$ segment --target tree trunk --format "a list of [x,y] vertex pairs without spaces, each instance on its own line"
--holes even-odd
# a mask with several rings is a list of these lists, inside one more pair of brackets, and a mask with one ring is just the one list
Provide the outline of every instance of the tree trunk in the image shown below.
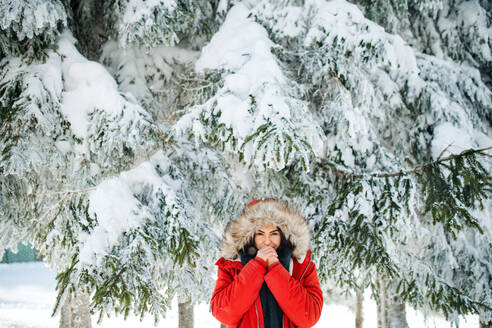
[[185,303],[179,303],[178,307],[179,309],[179,328],[193,328],[194,324],[194,321],[193,306],[190,301]]
[[408,328],[408,324],[406,318],[405,304],[394,290],[394,283],[379,278],[377,283],[378,295],[377,305],[378,323],[378,328]]
[[390,302],[389,307],[389,311],[387,311],[389,318],[389,323],[388,328],[394,328],[398,327],[403,328],[408,328],[408,324],[406,320],[406,316],[405,303],[401,301],[401,299],[398,294],[394,294],[389,298]]
[[91,318],[89,308],[89,299],[87,295],[83,293],[78,293],[75,298],[70,291],[68,294],[60,310],[60,328],[91,328]]
[[381,279],[378,278],[376,282],[377,296],[376,302],[377,308],[377,327],[380,328],[385,328],[386,322],[387,322],[386,313],[386,286],[382,283]]
[[492,321],[489,321],[488,323],[481,321],[480,322],[480,328],[492,328]]
[[355,323],[355,327],[358,328],[362,328],[363,318],[362,309],[363,311],[363,292],[361,291],[356,294],[356,304]]

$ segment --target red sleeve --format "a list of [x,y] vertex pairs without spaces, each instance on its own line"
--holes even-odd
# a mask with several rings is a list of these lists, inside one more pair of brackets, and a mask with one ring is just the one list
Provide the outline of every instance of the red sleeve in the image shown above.
[[266,271],[266,265],[260,261],[254,260],[250,260],[241,270],[237,276],[233,278],[232,274],[227,270],[219,266],[218,271],[218,277],[211,301],[211,308],[213,316],[225,325],[233,325],[238,323],[244,314],[253,304],[258,295],[264,280],[264,276]]
[[265,277],[265,281],[284,313],[293,323],[300,327],[311,327],[319,320],[323,303],[323,297],[314,263],[310,263],[305,273],[302,284],[291,276],[287,270],[281,265],[272,265]]

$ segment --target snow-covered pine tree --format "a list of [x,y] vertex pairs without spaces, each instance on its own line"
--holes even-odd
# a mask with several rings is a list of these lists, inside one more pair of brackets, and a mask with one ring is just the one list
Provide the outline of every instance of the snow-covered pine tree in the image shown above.
[[[156,101],[145,102],[158,94],[145,71],[133,70],[133,80],[122,81],[123,73],[111,72],[100,64],[87,58],[98,58],[102,53],[102,42],[106,42],[105,50],[115,43],[120,51],[137,55],[156,80],[193,58],[192,41],[210,35],[215,17],[221,16],[216,3],[163,1],[150,4],[126,1],[34,1],[0,2],[0,35],[1,67],[0,84],[1,122],[0,207],[1,227],[0,248],[15,248],[19,240],[32,242],[48,263],[58,271],[58,302],[89,295],[91,313],[108,314],[115,313],[162,316],[173,298],[196,302],[207,298],[213,283],[212,267],[218,251],[218,240],[210,222],[218,222],[218,214],[236,212],[239,194],[230,180],[225,163],[220,154],[205,148],[197,149],[187,141],[171,137],[165,106],[155,106]],[[190,42],[189,50],[170,48],[180,40]],[[106,8],[108,25],[101,24],[101,7]],[[175,57],[180,58],[160,74],[158,70]],[[124,54],[114,58],[130,61],[136,59]],[[144,48],[132,53],[130,46]]]
[[491,320],[491,285],[490,160],[486,152],[461,151],[490,147],[492,95],[490,89],[490,5],[485,1],[387,1],[349,3],[341,0],[153,1],[134,0],[102,1],[31,0],[19,2],[0,1],[0,99],[1,107],[0,248],[15,246],[19,240],[31,241],[58,271],[59,297],[81,292],[90,296],[92,310],[101,314],[128,313],[163,315],[175,295],[183,303],[208,299],[213,282],[213,263],[218,254],[218,235],[248,199],[270,196],[288,199],[310,219],[320,277],[348,289],[372,286],[381,308],[381,327],[404,327],[404,300],[424,309],[439,310],[453,320],[458,314],[479,313],[484,324]]
[[[490,22],[484,19],[484,8],[477,2],[459,5],[454,2],[399,2],[401,14],[416,19],[440,20],[439,32],[451,35],[456,25],[446,25],[444,18],[450,10],[462,18],[460,38],[428,46],[430,32],[411,27],[413,33],[398,35],[399,30],[387,30],[364,16],[362,3],[360,8],[345,1],[247,1],[236,5],[230,10],[224,23],[202,52],[195,66],[212,85],[217,80],[213,72],[221,74],[223,83],[209,100],[193,104],[190,111],[176,124],[177,130],[200,142],[236,155],[254,172],[250,190],[287,197],[300,206],[311,219],[315,237],[315,252],[319,258],[320,276],[348,287],[372,286],[381,308],[380,326],[385,327],[406,327],[404,302],[408,301],[421,308],[440,311],[450,319],[456,319],[458,314],[479,313],[484,322],[490,321],[492,301],[491,288],[490,172],[491,164],[485,151],[491,147],[490,131],[492,99],[487,68],[490,63]],[[389,17],[373,8],[371,17]],[[477,153],[466,149],[483,149]],[[484,41],[474,40],[478,34]]]

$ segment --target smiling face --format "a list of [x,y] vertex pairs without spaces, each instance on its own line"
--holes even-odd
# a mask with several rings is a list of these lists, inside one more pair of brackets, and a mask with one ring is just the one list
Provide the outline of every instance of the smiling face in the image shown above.
[[277,250],[281,243],[281,239],[280,230],[276,226],[272,225],[266,225],[261,227],[255,234],[254,240],[255,246],[258,249],[268,246],[272,247]]

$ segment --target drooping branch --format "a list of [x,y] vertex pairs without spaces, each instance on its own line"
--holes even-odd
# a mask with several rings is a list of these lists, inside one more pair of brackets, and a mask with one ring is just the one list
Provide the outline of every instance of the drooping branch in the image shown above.
[[487,147],[478,149],[469,149],[464,151],[459,154],[455,154],[445,157],[439,159],[425,164],[412,169],[397,172],[381,173],[355,173],[341,168],[335,164],[327,162],[324,162],[334,169],[337,173],[355,178],[365,178],[363,177],[382,178],[395,177],[411,175],[423,170],[428,167],[437,164],[447,161],[469,156],[477,153],[486,156],[490,157],[492,156],[483,152],[492,149],[492,145]]
[[32,193],[28,195],[32,196],[39,196],[50,195],[63,194],[64,196],[65,197],[69,195],[74,194],[85,193],[96,189],[96,187],[91,187],[89,188],[77,190],[56,191],[45,192],[39,193]]

